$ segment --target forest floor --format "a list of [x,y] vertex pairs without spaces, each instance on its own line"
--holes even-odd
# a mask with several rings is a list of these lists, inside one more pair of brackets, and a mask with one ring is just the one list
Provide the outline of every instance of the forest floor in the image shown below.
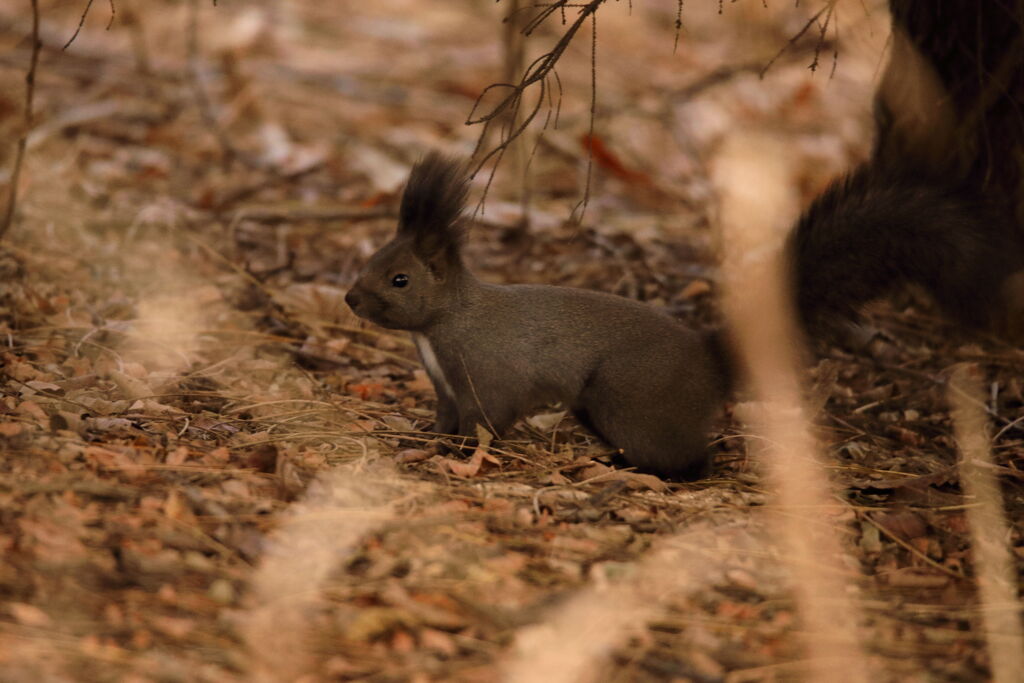
[[[419,432],[433,421],[434,393],[407,337],[357,321],[341,300],[364,261],[394,230],[397,195],[412,163],[431,147],[468,155],[480,129],[463,125],[477,94],[502,77],[501,2],[419,2],[202,4],[119,2],[109,31],[109,7],[98,2],[68,49],[82,8],[44,0],[36,105],[16,222],[0,246],[0,675],[3,681],[497,680],[507,671],[543,671],[520,655],[524,643],[546,638],[552,662],[589,643],[599,680],[762,681],[794,679],[807,664],[787,566],[766,514],[771,498],[728,405],[714,438],[714,474],[697,483],[676,483],[624,469],[607,448],[555,406],[521,422],[507,439],[457,458]],[[801,29],[811,8],[764,9],[760,2],[686,8],[675,51],[675,1],[605,6],[598,25],[597,108],[590,200],[580,225],[567,221],[588,177],[591,35],[588,27],[563,57],[561,110],[529,165],[529,223],[524,227],[514,152],[506,157],[471,233],[468,261],[485,280],[583,286],[647,301],[698,327],[714,324],[718,286],[709,166],[724,135],[747,126],[776,133],[793,159],[792,187],[802,203],[866,153],[870,142],[870,98],[885,40],[883,10],[845,7],[843,32],[817,49],[814,35],[793,43],[761,81],[757,71]],[[967,338],[909,295],[865,314],[881,334],[870,353],[817,343],[808,373],[818,430],[845,513],[833,523],[845,542],[870,663],[874,681],[977,681],[988,677],[965,513],[946,396],[948,368],[963,361],[981,365],[989,388],[994,451],[1020,577],[1024,572],[1024,352],[993,339]],[[0,3],[0,130],[7,155],[19,129],[31,20],[24,8]],[[552,44],[564,27],[555,21],[530,37],[530,55]],[[8,183],[11,155],[0,158],[0,182]]]

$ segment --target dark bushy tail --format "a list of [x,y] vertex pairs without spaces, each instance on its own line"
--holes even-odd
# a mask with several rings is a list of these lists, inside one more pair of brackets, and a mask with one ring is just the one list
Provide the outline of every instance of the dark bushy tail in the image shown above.
[[877,165],[868,165],[852,173],[819,196],[798,222],[787,245],[797,310],[805,325],[812,330],[831,319],[852,317],[859,306],[910,282],[926,289],[949,317],[965,326],[1007,332],[1009,319],[1024,301],[1024,292],[1019,292],[1024,266],[1024,243],[1009,214],[982,201],[973,193],[901,172],[881,170]]

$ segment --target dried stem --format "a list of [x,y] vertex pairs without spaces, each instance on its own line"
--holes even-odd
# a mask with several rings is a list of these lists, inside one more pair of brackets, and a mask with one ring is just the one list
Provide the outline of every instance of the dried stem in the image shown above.
[[[721,195],[721,242],[727,249],[723,263],[725,290],[723,305],[743,368],[748,370],[751,387],[762,403],[763,412],[751,416],[754,429],[764,440],[751,440],[751,448],[758,450],[778,511],[778,530],[783,542],[805,631],[812,635],[806,642],[813,670],[807,679],[856,682],[869,680],[856,631],[860,616],[841,579],[843,550],[833,527],[822,523],[822,511],[831,510],[837,517],[841,510],[834,497],[811,430],[799,380],[799,336],[794,321],[781,252],[780,227],[789,225],[794,202],[787,200],[787,169],[780,143],[758,135],[737,134],[724,143],[713,177]],[[858,666],[836,666],[844,661]]]
[[40,21],[38,0],[30,0],[32,11],[32,32],[31,36],[32,44],[30,63],[25,79],[26,83],[22,130],[18,140],[17,147],[10,179],[8,199],[3,217],[0,221],[0,240],[5,235],[13,221],[16,205],[17,191],[29,133],[32,127],[33,119],[33,104],[36,74],[39,56],[42,45],[39,36]]
[[[594,0],[581,4],[567,0],[558,0],[542,6],[536,15],[526,21],[522,33],[528,36],[553,14],[560,14],[564,18],[566,8],[578,9],[577,15],[550,51],[540,56],[527,67],[518,83],[496,83],[485,88],[474,105],[466,121],[467,125],[483,124],[474,158],[474,172],[479,171],[490,159],[497,157],[497,164],[511,144],[522,134],[538,114],[550,86],[547,81],[553,74],[558,61],[588,18],[592,18],[597,10],[607,0]],[[487,135],[490,124],[497,120],[511,120],[517,123],[502,130],[498,145],[481,156],[479,154]],[[496,89],[507,89],[508,93],[486,113],[478,113],[486,96]],[[535,86],[539,89],[538,103],[520,118],[523,97],[527,90]]]
[[199,31],[198,26],[199,0],[190,0],[187,33],[187,45],[189,72],[199,111],[204,123],[216,139],[222,151],[226,167],[236,160],[253,169],[264,170],[262,165],[236,147],[221,124],[214,110],[212,102],[204,86],[199,47]]
[[[63,46],[61,50],[66,50],[76,39],[80,33],[94,0],[87,0],[86,6],[80,16],[79,21],[73,34]],[[116,17],[116,8],[114,0],[109,0],[110,16],[105,30],[110,30]]]
[[977,377],[972,375],[970,366],[960,366],[953,374],[949,394],[957,442],[963,454],[959,464],[961,482],[965,495],[974,504],[967,507],[966,514],[972,538],[972,552],[979,589],[983,625],[990,659],[992,680],[998,683],[1017,681],[1024,668],[1024,630],[1021,623],[1021,605],[1017,599],[1016,573],[1007,543],[1010,536],[998,482],[994,474],[982,388]]
[[[826,41],[826,33],[834,14],[835,6],[838,0],[828,0],[825,5],[811,16],[799,30],[786,43],[763,67],[760,72],[760,77],[763,78],[772,65],[788,51],[793,48],[799,39],[813,26],[818,22],[819,38],[815,46],[814,59],[808,68],[812,71],[816,71],[819,61],[820,52]],[[818,21],[824,16],[824,21]],[[839,55],[836,51],[835,58]]]
[[[742,554],[740,543],[714,555],[706,551],[716,547],[715,540],[727,536],[728,530],[699,523],[678,534],[657,541],[635,566],[633,572],[619,582],[604,586],[595,582],[552,610],[538,623],[518,630],[510,658],[505,662],[500,679],[512,683],[530,683],[543,680],[547,683],[573,683],[600,679],[594,674],[609,669],[609,655],[633,633],[643,628],[646,621],[659,616],[663,612],[667,596],[691,594],[705,587],[714,568],[724,566]],[[700,562],[693,563],[694,556],[701,558]]]
[[586,140],[588,153],[586,175],[583,197],[572,211],[577,223],[582,223],[583,215],[589,203],[592,177],[593,173],[594,127],[597,105],[597,19],[596,14],[591,17],[592,27],[591,66],[591,97],[589,117],[589,126]]
[[249,673],[255,681],[296,680],[313,666],[314,655],[311,646],[311,616],[321,599],[320,593],[332,570],[354,552],[363,537],[392,519],[391,499],[396,478],[383,467],[372,468],[368,473],[365,462],[342,471],[323,474],[309,486],[303,500],[291,506],[267,544],[267,548],[251,581],[249,608],[240,621],[251,656]]
[[78,24],[73,34],[63,46],[61,50],[66,50],[76,39],[83,28],[84,22],[90,10],[94,0],[88,0],[85,8],[80,16]]

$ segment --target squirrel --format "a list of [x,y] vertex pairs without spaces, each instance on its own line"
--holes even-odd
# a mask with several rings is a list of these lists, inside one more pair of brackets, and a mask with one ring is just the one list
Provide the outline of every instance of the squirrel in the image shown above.
[[[616,448],[632,466],[673,478],[696,480],[710,471],[707,431],[733,388],[736,372],[726,330],[696,331],[647,305],[615,295],[567,287],[489,284],[476,278],[462,260],[467,227],[463,214],[469,178],[461,163],[432,152],[413,167],[401,200],[397,233],[371,257],[344,300],[356,315],[386,328],[409,331],[437,394],[436,422],[429,432],[474,437],[478,424],[499,438],[517,419],[546,404],[562,402],[583,425]],[[968,191],[906,173],[881,169],[869,163],[827,189],[799,219],[784,248],[799,318],[809,331],[854,314],[858,306],[908,282],[924,287],[953,319],[973,328],[997,327],[1004,311],[1015,303],[1007,285],[1024,273],[1024,249],[1010,219]]]
[[432,153],[414,166],[402,197],[396,236],[371,257],[344,299],[355,314],[388,329],[409,330],[437,394],[435,433],[475,436],[478,424],[499,437],[518,418],[548,403],[561,402],[573,411],[582,424],[622,452],[627,461],[638,468],[684,479],[700,478],[707,472],[706,436],[715,413],[724,402],[731,379],[715,333],[697,332],[642,303],[614,295],[575,288],[538,285],[497,285],[479,281],[463,263],[462,250],[467,225],[462,216],[469,179],[460,163]]

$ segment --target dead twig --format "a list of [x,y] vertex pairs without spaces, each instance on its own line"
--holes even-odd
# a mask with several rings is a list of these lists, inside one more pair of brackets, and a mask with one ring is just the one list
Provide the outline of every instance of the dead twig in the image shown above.
[[[486,87],[477,99],[466,120],[466,125],[483,124],[473,156],[473,174],[477,172],[494,157],[496,167],[510,147],[525,131],[536,118],[547,100],[549,112],[543,127],[551,121],[553,107],[549,93],[553,88],[562,89],[555,70],[558,61],[587,20],[593,21],[592,74],[592,87],[596,82],[596,11],[607,0],[592,0],[582,4],[568,0],[557,0],[549,4],[542,5],[538,13],[526,21],[522,31],[523,36],[529,36],[552,15],[560,14],[564,23],[567,8],[577,9],[578,14],[549,52],[540,56],[527,67],[518,83],[496,83]],[[503,123],[498,144],[480,157],[491,125],[496,122]],[[478,113],[485,98],[494,90],[507,89],[507,94],[485,114]],[[523,111],[523,98],[527,91],[535,87],[539,90],[536,102],[528,111]],[[592,135],[595,106],[592,98],[590,131]],[[588,192],[581,204],[588,198],[590,170],[588,165]],[[494,174],[492,169],[488,187]],[[591,96],[596,99],[596,89]],[[511,15],[506,21],[512,21]]]
[[38,0],[30,0],[32,11],[32,47],[29,67],[25,79],[26,83],[24,112],[23,117],[23,128],[19,137],[13,167],[11,172],[8,199],[4,215],[0,223],[0,240],[4,236],[12,223],[15,211],[18,185],[29,133],[32,127],[33,113],[33,102],[35,87],[35,80],[39,56],[42,45],[39,36],[40,19],[39,14]]
[[[84,23],[93,3],[93,0],[87,0],[87,3],[81,15],[77,26],[73,34],[63,46],[61,50],[66,50],[76,39],[82,30]],[[110,12],[110,17],[105,30],[109,30],[112,26],[116,16],[116,8],[113,0],[109,0]]]
[[[784,54],[796,45],[797,41],[817,22],[819,31],[819,38],[815,45],[813,62],[807,67],[813,72],[817,70],[821,49],[826,45],[826,34],[829,26],[835,14],[835,7],[838,0],[829,0],[825,5],[811,16],[806,22],[767,63],[761,69],[759,75],[762,79],[774,63]],[[838,57],[837,49],[834,53],[833,74],[835,69],[835,62]],[[824,16],[823,21],[819,21]]]
[[580,201],[573,209],[572,216],[577,224],[582,223],[583,215],[589,203],[592,177],[593,173],[594,147],[594,133],[597,104],[597,32],[596,13],[591,17],[592,31],[591,56],[591,98],[589,116],[589,125],[585,144],[588,153],[587,158],[586,179],[584,185],[584,194]]
[[267,170],[258,161],[236,147],[221,124],[214,110],[212,101],[203,83],[203,75],[200,61],[198,20],[199,8],[199,0],[190,0],[187,34],[188,71],[201,118],[216,140],[222,151],[225,166],[229,166],[237,160],[247,167],[256,170]]

